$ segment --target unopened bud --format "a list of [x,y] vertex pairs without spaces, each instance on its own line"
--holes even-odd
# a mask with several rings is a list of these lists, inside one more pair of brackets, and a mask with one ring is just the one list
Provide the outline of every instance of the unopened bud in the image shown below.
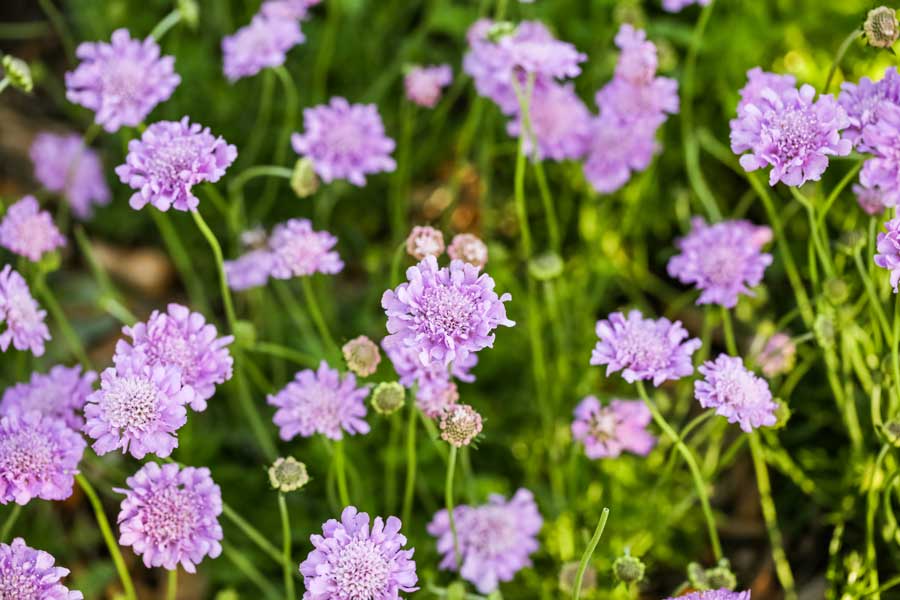
[[177,0],[177,7],[180,13],[182,21],[192,29],[196,28],[199,21],[199,8],[197,2],[194,0]]
[[446,250],[451,259],[457,260],[461,260],[479,268],[483,268],[488,259],[488,249],[484,242],[476,236],[468,233],[455,235],[450,245]]
[[890,48],[897,40],[900,35],[900,30],[895,10],[885,6],[880,6],[869,11],[863,27],[867,43],[871,46],[879,48]]
[[32,92],[33,86],[33,82],[30,68],[26,62],[10,55],[4,55],[2,59],[2,64],[5,78],[8,79],[10,85],[28,93]]
[[531,259],[528,265],[528,269],[531,276],[540,281],[545,281],[553,279],[561,275],[564,269],[564,263],[561,257],[557,254],[553,252],[548,252]]
[[432,256],[437,257],[444,253],[445,247],[443,235],[439,230],[429,226],[415,226],[411,231],[406,241],[406,249],[408,254],[417,260],[421,261],[427,256]]
[[349,369],[356,374],[363,377],[367,377],[375,372],[381,360],[380,352],[377,346],[367,336],[360,336],[347,342],[342,348],[342,352]]
[[440,422],[441,437],[453,446],[460,447],[469,445],[482,430],[482,417],[470,405],[458,404],[447,410],[442,416]]
[[736,577],[731,570],[729,561],[723,558],[718,562],[717,566],[709,569],[705,569],[697,563],[690,563],[687,570],[688,578],[691,586],[697,590],[734,589],[737,583]]
[[775,398],[776,408],[774,413],[776,421],[772,428],[779,429],[784,428],[787,424],[791,416],[791,411],[786,402],[780,398]]
[[315,171],[314,164],[310,158],[305,157],[298,160],[295,164],[290,180],[290,185],[295,194],[300,198],[305,198],[314,194],[319,189],[319,178]]
[[389,415],[397,411],[402,408],[405,402],[406,389],[398,382],[382,382],[377,385],[372,393],[371,402],[373,409],[380,414]]
[[613,571],[616,578],[622,582],[628,584],[640,582],[644,576],[646,568],[644,564],[639,558],[627,554],[616,559],[613,563]]
[[278,458],[269,469],[268,472],[272,487],[284,493],[298,490],[308,483],[309,478],[306,466],[304,463],[298,461],[292,457]]
[[884,424],[882,430],[888,442],[896,447],[900,447],[900,421],[892,420]]

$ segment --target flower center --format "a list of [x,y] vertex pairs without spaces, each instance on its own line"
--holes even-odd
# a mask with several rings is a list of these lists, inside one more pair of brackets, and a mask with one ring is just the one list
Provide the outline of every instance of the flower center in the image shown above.
[[116,378],[102,396],[100,407],[111,426],[118,428],[143,428],[155,420],[158,412],[159,394],[155,386],[148,380],[141,378],[131,376]]
[[500,557],[506,554],[517,540],[516,529],[510,518],[510,510],[504,506],[483,506],[472,510],[469,514],[467,521],[464,525],[457,525],[460,539],[461,552],[465,553],[465,548],[472,548],[479,554],[486,557]]
[[106,63],[103,70],[103,87],[104,97],[110,97],[120,104],[128,102],[141,101],[142,90],[140,84],[146,73],[142,65],[138,65],[130,60],[114,60]]
[[788,160],[803,156],[812,149],[818,132],[816,118],[807,110],[785,110],[787,111],[772,114],[771,129],[772,142],[776,148],[779,155]]
[[311,275],[316,271],[320,258],[325,251],[317,235],[297,235],[291,234],[291,237],[275,249],[278,254],[285,258],[293,272],[299,275]]
[[713,284],[723,286],[731,285],[740,280],[741,262],[735,254],[734,246],[714,245],[705,248],[699,254],[699,262],[703,276]]
[[317,429],[328,431],[341,427],[341,416],[340,411],[341,403],[334,390],[326,386],[317,383],[309,387],[304,393],[306,402],[301,407],[307,418],[317,424]]
[[169,140],[165,143],[157,144],[151,153],[147,170],[158,180],[173,181],[186,180],[194,170],[194,164],[202,151],[202,144],[193,142],[193,138],[183,137]]
[[193,382],[196,375],[197,367],[197,363],[193,348],[182,332],[176,331],[168,331],[161,341],[158,347],[153,348],[157,359],[166,364],[173,364],[179,367],[185,382]]
[[387,586],[390,573],[390,564],[380,552],[377,546],[371,540],[352,540],[342,549],[333,566],[333,576],[339,590],[341,600],[375,600],[381,598]]
[[0,456],[3,456],[4,470],[14,474],[18,477],[33,477],[35,473],[47,473],[53,467],[53,452],[48,440],[38,432],[30,429],[14,433],[0,441]]
[[668,347],[657,331],[655,324],[651,321],[636,323],[629,323],[617,347],[622,362],[633,367],[652,369],[659,369],[666,365],[666,358],[668,354]]
[[356,125],[349,117],[349,115],[341,115],[340,120],[327,132],[328,146],[334,153],[344,155],[354,155],[361,149],[363,136]]
[[591,435],[598,441],[605,442],[616,438],[617,419],[615,414],[612,409],[608,407],[604,407],[599,410],[597,414],[593,415],[590,420],[590,429]]
[[173,486],[156,490],[145,502],[141,512],[144,528],[156,547],[177,544],[189,538],[196,529],[198,522],[198,510],[194,494],[188,490],[173,485]]
[[425,289],[420,307],[421,311],[419,321],[429,335],[439,338],[448,339],[466,338],[469,334],[471,318],[477,306],[466,294],[454,287],[441,286]]
[[7,600],[38,600],[42,597],[41,592],[43,591],[39,586],[36,574],[28,571],[19,565],[15,564],[6,567],[0,570],[0,599]]

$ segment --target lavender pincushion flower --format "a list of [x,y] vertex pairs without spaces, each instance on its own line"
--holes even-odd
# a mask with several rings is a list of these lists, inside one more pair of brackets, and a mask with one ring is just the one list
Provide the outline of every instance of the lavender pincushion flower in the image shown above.
[[[459,572],[460,576],[474,585],[481,594],[489,594],[498,588],[500,582],[511,581],[519,570],[531,565],[529,556],[540,548],[536,537],[542,527],[543,521],[531,492],[520,488],[511,499],[507,500],[501,495],[494,494],[490,496],[487,504],[479,506],[459,505],[454,510],[454,520],[462,563]],[[456,570],[456,560],[449,516],[447,510],[440,510],[434,517],[427,528],[428,533],[437,538],[437,550],[444,556],[439,566],[443,569]]]
[[862,132],[862,145],[875,156],[866,160],[860,173],[860,183],[867,189],[879,189],[882,193],[883,203],[887,206],[900,206],[900,105],[884,102],[877,108],[877,124],[868,125]]
[[368,433],[371,427],[364,419],[366,415],[365,399],[369,392],[369,386],[358,387],[354,373],[347,373],[342,377],[338,370],[330,368],[326,362],[322,361],[317,371],[306,369],[297,373],[294,379],[276,394],[267,396],[267,403],[278,408],[272,421],[278,426],[281,439],[288,441],[297,436],[308,437],[319,433],[332,440],[341,440],[345,433],[351,435]]
[[867,150],[866,146],[862,139],[863,133],[868,127],[877,125],[879,114],[879,107],[883,104],[887,103],[896,105],[900,103],[900,75],[894,66],[886,68],[883,79],[875,82],[866,77],[861,78],[857,84],[847,82],[841,83],[841,91],[838,97],[838,102],[846,110],[850,123],[843,136],[849,139],[861,150]]
[[442,89],[451,84],[453,77],[452,68],[447,64],[429,66],[415,66],[407,73],[404,79],[404,86],[407,99],[423,107],[432,108],[437,104],[441,97]]
[[697,369],[705,378],[694,382],[695,396],[703,408],[715,408],[717,414],[724,417],[731,423],[738,423],[742,431],[749,432],[761,426],[773,426],[776,422],[775,412],[777,408],[767,382],[745,368],[741,358],[721,354],[713,361],[707,361]]
[[32,195],[27,195],[8,208],[0,223],[0,245],[14,253],[27,258],[33,262],[39,261],[44,253],[53,251],[66,245],[66,239],[56,226],[49,212],[40,210],[37,200]]
[[707,6],[712,0],[662,0],[663,9],[669,12],[679,12],[686,7],[695,4],[702,6]]
[[87,397],[93,390],[93,384],[98,377],[94,371],[83,372],[80,366],[68,367],[61,365],[56,365],[46,374],[34,372],[28,382],[18,383],[6,389],[0,401],[0,414],[6,414],[14,410],[22,412],[34,410],[42,414],[61,419],[71,428],[77,431],[82,429],[84,422],[80,414]]
[[81,61],[74,71],[65,74],[67,100],[95,111],[95,123],[102,125],[107,132],[116,132],[122,125],[134,127],[140,124],[159,103],[168,99],[181,81],[180,76],[174,72],[174,58],[170,56],[160,56],[160,50],[155,40],[149,37],[142,41],[132,39],[126,29],[118,29],[112,33],[111,43],[89,42],[79,44],[75,54]]
[[206,410],[208,400],[214,395],[216,386],[229,380],[232,375],[233,359],[227,348],[234,340],[233,336],[218,337],[217,327],[207,321],[203,315],[177,303],[170,303],[165,314],[155,310],[146,321],[130,326],[123,327],[123,334],[131,339],[131,343],[121,339],[117,344],[114,359],[117,365],[122,361],[130,361],[137,355],[137,361],[150,366],[176,367],[180,371],[182,384],[191,388],[195,394],[189,404],[194,411]]
[[878,234],[877,241],[877,252],[874,257],[875,265],[890,270],[890,283],[896,294],[900,285],[900,218],[895,218],[885,222],[885,227],[886,231]]
[[311,7],[320,3],[323,0],[266,0],[260,7],[259,13],[264,16],[269,18],[303,20],[307,18]]
[[737,592],[724,588],[714,590],[698,591],[676,597],[667,598],[667,600],[751,600],[751,595],[750,591]]
[[97,152],[85,146],[81,136],[77,134],[60,135],[52,133],[39,133],[34,139],[29,151],[30,157],[34,166],[34,177],[48,190],[62,195],[69,204],[74,215],[83,220],[92,216],[94,206],[103,206],[110,202],[111,194],[106,182],[102,163]]
[[651,411],[640,401],[612,400],[607,406],[603,406],[595,396],[588,396],[581,401],[574,411],[575,418],[571,426],[573,438],[583,443],[585,448],[585,454],[592,459],[617,457],[625,450],[645,457],[655,445],[657,439],[645,429],[652,419]]
[[360,513],[353,505],[343,508],[340,521],[331,518],[322,525],[322,535],[314,534],[309,537],[314,548],[299,566],[306,590],[302,600],[342,600],[361,599],[398,600],[401,592],[410,593],[417,591],[416,562],[412,559],[415,549],[404,549],[408,539],[400,533],[401,521],[391,515],[385,521],[379,515],[371,523],[368,513]]
[[33,298],[27,284],[22,276],[8,264],[0,272],[0,330],[5,324],[5,331],[0,332],[0,348],[4,353],[11,345],[18,350],[29,350],[36,356],[42,356],[45,350],[44,342],[51,339],[49,330],[44,322],[46,313]]
[[21,537],[12,540],[11,544],[0,543],[0,598],[11,600],[83,600],[82,592],[71,591],[59,581],[70,573],[66,568],[55,566],[55,558],[46,552],[29,547]]
[[242,78],[255,75],[265,68],[280,66],[285,62],[287,52],[294,46],[303,42],[305,38],[297,20],[283,18],[267,17],[264,12],[253,17],[251,23],[241,28],[232,35],[223,38],[221,44],[224,62],[223,70],[228,80],[232,83]]
[[270,275],[274,262],[274,256],[268,249],[259,248],[250,251],[231,261],[224,261],[224,268],[229,286],[232,290],[241,291],[265,285]]
[[196,567],[205,557],[216,558],[221,552],[222,528],[217,520],[223,509],[220,488],[212,479],[208,468],[180,467],[175,464],[165,464],[161,466],[154,462],[149,462],[125,481],[128,489],[115,488],[114,491],[125,494],[118,517],[120,535],[119,543],[130,548],[142,558],[146,568],[161,567],[171,571],[181,567],[189,573],[196,573]]
[[647,120],[630,123],[623,122],[614,117],[602,115],[593,119],[590,130],[590,144],[583,167],[585,177],[595,190],[601,193],[611,193],[621,188],[630,179],[632,172],[640,172],[648,167],[659,148],[656,138],[657,125]]
[[65,500],[71,496],[74,484],[74,476],[77,472],[86,444],[81,435],[72,429],[61,419],[34,411],[23,412],[13,410],[5,413],[0,420],[0,505],[12,502],[25,506],[33,497],[48,500]]
[[313,161],[315,171],[324,182],[329,183],[334,180],[345,179],[359,187],[366,185],[366,175],[394,171],[397,165],[391,155],[395,147],[395,141],[386,136],[383,124],[375,104],[350,104],[345,98],[335,97],[328,103],[303,110],[304,124],[304,134],[294,133],[291,139],[292,146],[296,153]]
[[[536,151],[533,147],[531,136],[525,135],[524,148],[526,154],[533,155],[539,160],[548,159],[559,161],[570,159],[581,159],[586,152],[590,142],[591,113],[574,91],[574,86],[552,83],[534,90],[529,105],[529,117],[532,133],[537,143]],[[519,136],[521,132],[521,116],[517,115],[515,119],[509,122],[507,130],[511,136]]]
[[879,187],[866,188],[858,184],[853,184],[852,190],[857,199],[859,205],[865,213],[871,216],[881,215],[884,211],[886,207],[884,200],[884,193]]
[[428,365],[434,362],[447,366],[455,360],[466,361],[468,356],[494,344],[493,330],[499,326],[515,326],[514,322],[507,318],[504,303],[512,299],[509,293],[498,296],[494,289],[494,280],[471,265],[457,260],[452,261],[449,267],[439,268],[435,258],[429,255],[423,261],[407,270],[408,282],[400,284],[396,289],[384,291],[381,304],[386,313],[389,338],[415,350],[422,364]]
[[631,310],[626,316],[619,312],[612,313],[607,319],[596,322],[596,333],[599,339],[592,353],[590,365],[607,365],[606,375],[622,370],[622,376],[629,384],[639,380],[652,380],[657,387],[667,380],[676,380],[694,373],[691,356],[701,345],[701,340],[690,337],[680,321],[672,322],[665,318],[655,320],[644,318],[639,310]]
[[737,106],[737,114],[741,117],[748,106],[755,105],[763,100],[762,93],[765,89],[770,89],[780,96],[784,92],[796,88],[796,79],[793,75],[772,73],[765,71],[760,67],[754,67],[747,72],[747,83],[738,91],[741,98]]
[[149,203],[164,212],[172,208],[183,211],[195,210],[200,202],[192,193],[191,186],[204,182],[217,182],[238,155],[235,146],[229,144],[221,137],[214,137],[209,129],[190,122],[187,116],[180,121],[162,121],[151,124],[138,140],[129,141],[125,164],[116,167],[115,171],[121,181],[137,191],[130,197],[129,205],[137,211]]
[[272,255],[272,262],[269,275],[278,279],[288,279],[300,276],[309,276],[315,273],[332,274],[338,273],[344,268],[344,263],[333,249],[337,242],[337,238],[326,231],[313,231],[311,222],[306,219],[291,219],[275,226],[269,239],[269,249]]

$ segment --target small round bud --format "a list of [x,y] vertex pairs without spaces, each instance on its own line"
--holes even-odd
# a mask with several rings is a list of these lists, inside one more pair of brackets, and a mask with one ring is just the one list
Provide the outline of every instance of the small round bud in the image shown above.
[[26,62],[10,55],[4,55],[2,58],[2,66],[4,71],[4,75],[8,80],[10,85],[30,94],[33,88],[33,82],[30,68]]
[[516,26],[514,23],[506,21],[502,21],[498,22],[495,22],[489,29],[486,35],[488,40],[494,43],[505,37],[512,35],[516,32]]
[[636,583],[640,582],[644,577],[646,568],[645,565],[639,558],[627,554],[618,558],[614,561],[612,566],[615,577],[620,581],[627,584]]
[[298,160],[295,164],[290,180],[290,187],[299,198],[305,198],[314,194],[319,189],[319,178],[315,171],[313,162],[309,157],[305,157]]
[[[558,583],[560,591],[568,595],[573,594],[575,581],[580,564],[578,561],[564,563],[560,570]],[[591,591],[596,588],[597,578],[597,571],[593,568],[589,566],[585,569],[582,581],[581,593],[586,593]]]
[[451,259],[457,260],[461,260],[470,264],[480,269],[484,267],[488,260],[488,250],[486,244],[475,235],[467,233],[455,235],[450,245],[446,250]]
[[835,328],[834,321],[832,316],[821,313],[817,315],[813,325],[813,331],[818,344],[823,348],[833,348],[835,344]]
[[447,600],[465,600],[466,596],[466,589],[465,584],[460,581],[455,581],[448,586],[446,590],[446,596]]
[[199,20],[199,8],[197,2],[194,0],[177,0],[177,7],[180,13],[182,21],[192,29],[197,27]]
[[371,403],[374,410],[380,414],[389,415],[397,411],[402,408],[405,402],[405,397],[406,389],[398,382],[382,382],[377,385],[374,390],[371,397]]
[[239,594],[235,590],[228,588],[230,589],[223,590],[217,593],[214,600],[240,600]]
[[285,458],[278,458],[271,466],[268,471],[269,476],[272,487],[284,493],[298,490],[307,484],[309,480],[307,469],[305,464],[291,457]]
[[458,404],[448,409],[441,417],[440,423],[441,437],[453,446],[459,447],[468,446],[482,430],[482,417],[470,405]]
[[417,260],[421,261],[427,256],[439,256],[445,251],[445,245],[443,234],[435,228],[428,226],[414,226],[406,241],[406,249],[408,254]]
[[871,46],[879,48],[890,48],[897,40],[900,35],[900,29],[895,10],[886,6],[880,6],[869,11],[863,27],[864,32],[867,43]]
[[721,559],[716,567],[707,570],[705,574],[708,587],[711,589],[720,589],[724,588],[732,590],[737,586],[737,580],[735,575],[731,570],[729,561],[726,559]]
[[560,276],[563,272],[564,268],[564,263],[561,257],[557,254],[553,252],[547,252],[536,257],[530,260],[528,267],[529,272],[535,279],[543,281],[550,280]]
[[365,336],[360,336],[347,342],[342,348],[342,352],[349,369],[356,374],[362,377],[367,377],[375,372],[381,360],[380,352],[377,345]]

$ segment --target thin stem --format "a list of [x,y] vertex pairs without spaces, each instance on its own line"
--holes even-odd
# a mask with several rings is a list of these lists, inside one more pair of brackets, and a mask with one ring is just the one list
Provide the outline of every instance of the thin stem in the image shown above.
[[895,397],[900,399],[900,348],[897,347],[900,342],[900,295],[896,295],[893,319],[893,334],[891,340],[892,364],[895,392]]
[[820,228],[822,227],[826,217],[832,206],[841,193],[845,188],[856,176],[862,168],[863,162],[859,160],[845,175],[840,181],[834,189],[830,192],[822,209],[818,214],[817,221]]
[[312,319],[324,344],[328,346],[332,352],[340,356],[340,349],[331,334],[320,308],[316,295],[314,291],[309,276],[300,278],[301,284],[309,312]]
[[283,493],[279,493],[278,498],[279,510],[281,518],[283,545],[283,573],[286,595],[286,600],[296,600],[293,573],[293,562],[291,557],[292,539],[288,510],[286,501]]
[[[547,220],[548,234],[551,247],[555,252],[559,253],[561,249],[561,236],[557,217],[553,201],[546,178],[542,162],[535,158],[533,164],[545,214]],[[532,132],[532,145],[536,148],[537,143]]]
[[11,532],[21,513],[22,506],[16,503],[14,503],[11,508],[9,513],[4,522],[2,529],[0,529],[0,543],[5,543],[7,540]]
[[191,214],[198,228],[207,241],[213,253],[219,277],[220,292],[224,306],[229,329],[233,334],[236,330],[237,320],[230,289],[228,285],[227,278],[224,268],[224,258],[221,246],[214,234],[202,216],[199,210],[192,210]]
[[451,444],[448,458],[446,479],[445,482],[445,505],[448,515],[449,523],[453,541],[454,559],[458,571],[462,563],[454,517],[454,499],[453,490],[454,476],[457,453],[458,449],[456,445]]
[[855,39],[859,38],[861,31],[857,28],[842,42],[829,69],[825,84],[822,93],[827,94],[834,76],[846,52]]
[[270,70],[266,69],[262,75],[262,88],[260,92],[260,102],[256,120],[253,126],[252,133],[240,155],[245,164],[255,164],[262,144],[267,137],[269,121],[271,116],[275,76]]
[[739,355],[735,338],[733,326],[729,309],[723,306],[721,308],[723,328],[726,342],[726,348],[729,354],[735,357]]
[[238,569],[246,578],[249,581],[253,582],[263,593],[267,598],[274,599],[279,597],[275,589],[265,576],[239,551],[226,542],[223,542],[223,553]]
[[859,250],[854,252],[854,260],[864,285],[869,302],[875,312],[885,337],[887,339],[892,341],[892,353],[896,355],[897,349],[897,344],[896,329],[898,326],[898,316],[896,310],[894,317],[894,329],[889,325],[887,317],[872,280],[862,260],[861,255]]
[[[298,109],[298,97],[294,82],[289,72],[283,65],[272,68],[281,83],[284,91],[284,116],[273,159],[276,164],[280,165],[285,161],[289,143],[290,135],[294,132],[296,124],[296,116]],[[260,204],[259,216],[263,217],[267,215],[277,195],[279,179],[270,179],[266,184]],[[333,2],[330,6],[334,6]]]
[[150,34],[150,37],[159,42],[164,35],[172,28],[181,21],[182,15],[180,9],[176,8],[163,18],[153,29]]
[[407,425],[406,448],[406,459],[407,465],[406,478],[402,511],[402,522],[409,523],[411,514],[417,467],[416,462],[417,458],[416,449],[417,406],[413,398],[409,403],[409,409]]
[[609,508],[604,508],[597,526],[591,539],[580,560],[573,587],[573,600],[579,600],[585,571],[604,531],[609,515]]
[[333,457],[334,465],[337,481],[339,496],[340,501],[343,508],[351,505],[347,482],[346,469],[346,464],[344,444],[344,439],[336,441],[334,445],[334,453]]
[[168,571],[167,578],[167,587],[166,600],[176,600],[177,596],[178,580],[178,568],[176,564],[176,568]]
[[97,493],[84,475],[79,473],[74,477],[87,497],[94,511],[97,522],[114,563],[127,600],[137,600],[136,592],[129,573]]
[[398,149],[397,170],[391,181],[390,208],[390,219],[393,243],[398,244],[405,238],[408,232],[407,216],[412,142],[415,122],[415,111],[410,102],[406,101],[405,97],[401,97],[401,134]]
[[[877,590],[879,583],[877,564],[877,551],[875,547],[875,514],[877,510],[878,494],[878,482],[882,477],[881,472],[883,463],[891,448],[891,444],[884,444],[877,457],[874,465],[867,493],[866,532],[866,556],[870,569],[870,584]],[[875,598],[877,600],[880,596],[876,591]]]
[[236,512],[227,504],[223,504],[223,514],[227,518],[235,525],[253,542],[266,554],[278,564],[283,565],[283,557],[281,552],[269,542],[267,538]]
[[[527,131],[523,125],[520,129],[514,180],[514,189],[516,209],[520,227],[522,251],[526,260],[532,256],[532,241],[530,229],[528,222],[528,215],[524,189],[526,163],[525,146]],[[524,94],[520,90],[518,80],[513,76],[512,83],[518,97],[520,109],[520,114],[527,114],[529,101],[531,97],[535,79],[533,74],[529,73]]]
[[287,360],[309,368],[315,368],[319,366],[320,362],[316,357],[291,348],[268,342],[257,342],[249,351],[268,355]]
[[150,210],[151,216],[154,220],[159,230],[169,254],[173,261],[180,277],[186,288],[191,302],[205,313],[210,313],[209,305],[204,288],[196,278],[192,259],[188,254],[177,233],[167,213],[156,210]]
[[82,343],[77,333],[60,305],[44,280],[44,276],[42,274],[38,279],[36,287],[44,303],[56,322],[70,350],[86,370],[93,370],[92,364]]
[[78,225],[74,229],[74,236],[79,249],[86,259],[92,274],[103,294],[99,302],[102,308],[115,318],[127,325],[133,325],[137,319],[123,303],[118,293],[108,275],[96,257],[82,226]]
[[812,200],[806,197],[794,187],[790,186],[789,188],[795,198],[806,210],[808,215],[810,227],[810,235],[814,243],[816,251],[828,277],[834,278],[835,268],[826,244],[821,234],[820,222],[816,217],[815,206]]
[[73,65],[75,61],[75,45],[74,40],[65,22],[63,15],[55,6],[51,0],[38,0],[42,10],[48,17],[61,40],[67,56],[68,62]]

